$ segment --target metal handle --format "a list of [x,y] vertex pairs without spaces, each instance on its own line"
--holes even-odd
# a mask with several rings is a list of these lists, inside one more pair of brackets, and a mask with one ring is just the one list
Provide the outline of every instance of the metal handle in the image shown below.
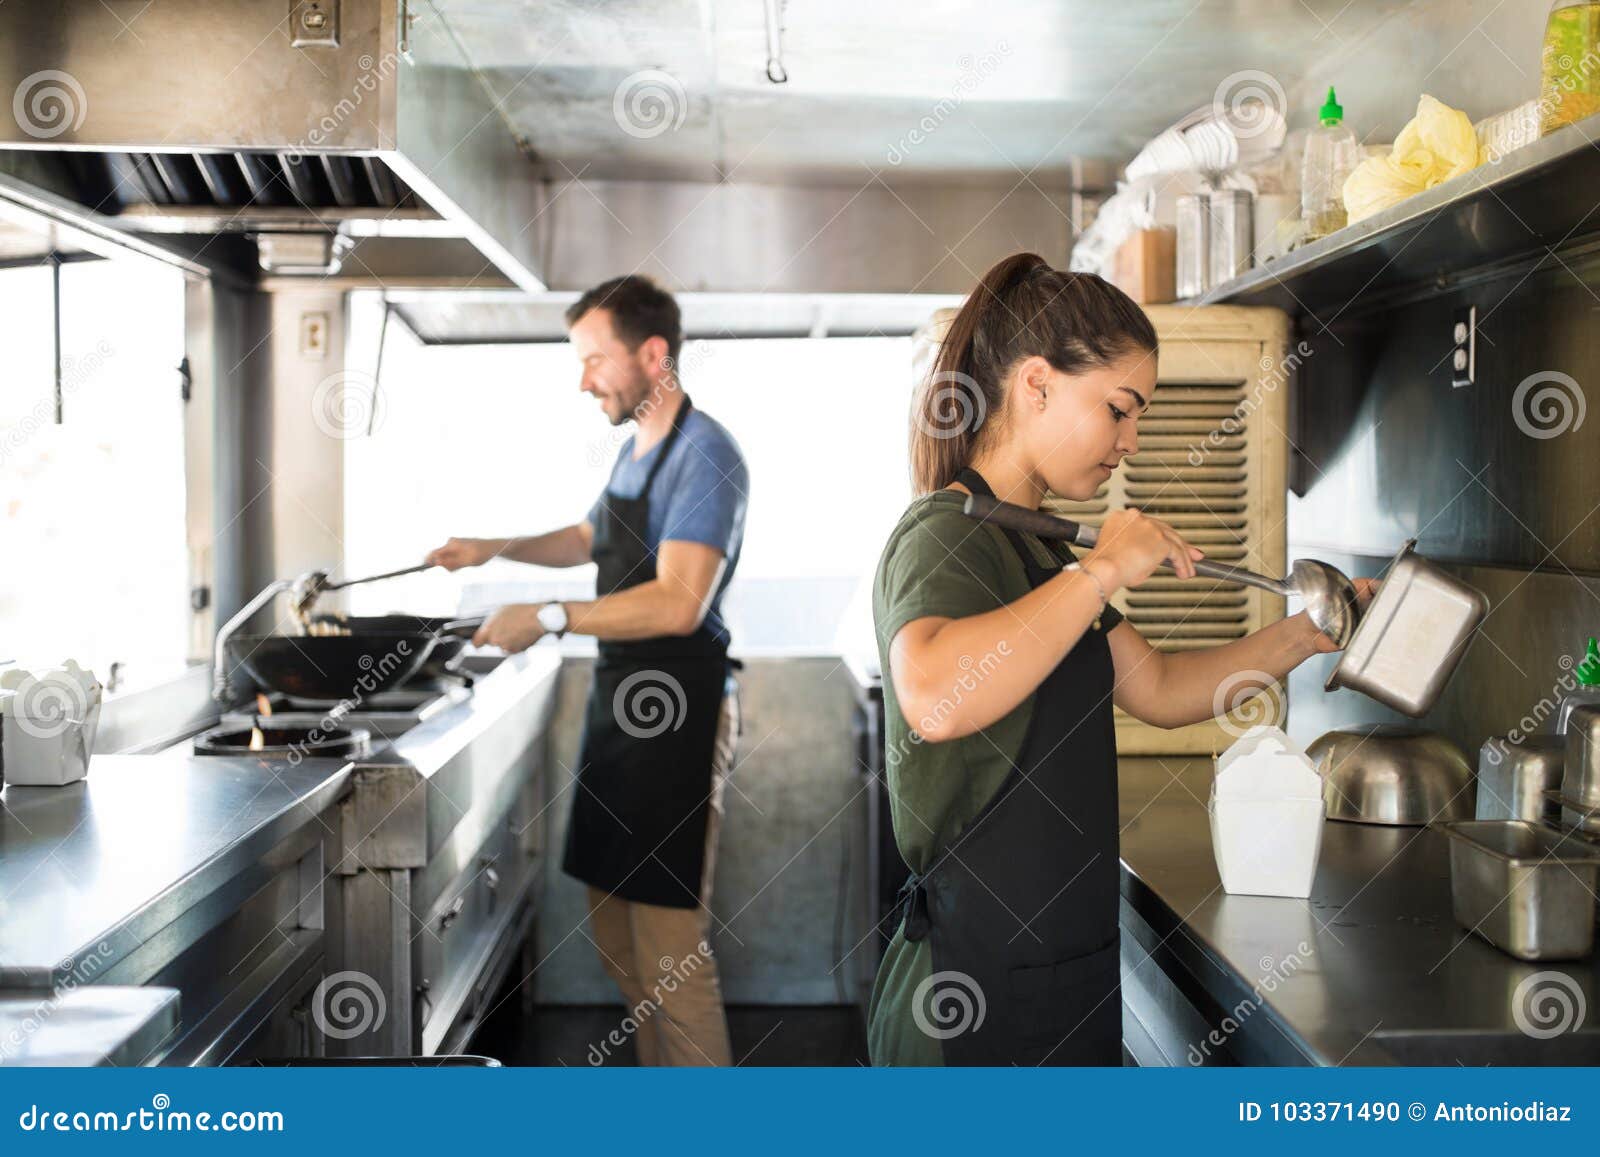
[[419,572],[430,568],[431,564],[423,563],[400,569],[360,578],[350,579],[335,583],[325,583],[321,585],[320,590],[325,592],[343,589],[353,586],[402,576]]
[[441,934],[445,933],[459,917],[465,904],[465,896],[461,895],[456,898],[445,912],[441,914],[439,921],[439,930]]
[[[972,494],[967,497],[963,509],[965,514],[978,520],[1033,534],[1043,538],[1063,539],[1091,550],[1098,542],[1098,531],[1069,519],[1001,501],[985,495]],[[1287,583],[1242,568],[1202,559],[1193,564],[1197,575],[1249,585],[1281,595],[1288,594]],[[1169,565],[1163,564],[1164,569],[1171,569]]]
[[455,620],[446,623],[438,629],[437,634],[441,635],[449,635],[471,639],[486,620],[487,616],[476,616]]

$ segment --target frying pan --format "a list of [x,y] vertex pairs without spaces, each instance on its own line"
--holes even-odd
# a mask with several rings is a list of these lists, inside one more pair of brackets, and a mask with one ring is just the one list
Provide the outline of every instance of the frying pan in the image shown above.
[[460,638],[464,644],[484,621],[480,618],[444,622],[437,633],[415,629],[402,631],[322,636],[259,635],[235,637],[229,642],[233,658],[261,687],[299,698],[330,701],[358,698],[398,686],[418,673],[429,659],[440,640]]
[[357,616],[330,612],[315,615],[312,619],[313,624],[330,624],[359,635],[421,632],[437,636],[433,649],[416,673],[420,677],[425,678],[451,674],[450,664],[460,655],[471,639],[468,634],[446,633],[446,628],[463,620],[398,613],[369,616]]

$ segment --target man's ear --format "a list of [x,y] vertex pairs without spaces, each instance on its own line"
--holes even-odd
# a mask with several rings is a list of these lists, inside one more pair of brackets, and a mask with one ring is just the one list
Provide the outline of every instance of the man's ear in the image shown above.
[[640,359],[642,369],[653,378],[665,372],[669,372],[676,367],[666,364],[669,346],[665,338],[655,335],[646,339],[640,346],[637,352]]

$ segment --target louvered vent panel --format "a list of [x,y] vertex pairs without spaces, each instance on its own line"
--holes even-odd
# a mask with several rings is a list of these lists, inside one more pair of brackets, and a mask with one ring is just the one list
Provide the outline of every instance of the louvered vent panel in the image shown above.
[[[1052,510],[1097,526],[1110,510],[1132,505],[1175,526],[1210,558],[1278,575],[1284,571],[1284,507],[1287,482],[1286,421],[1288,385],[1284,362],[1287,322],[1279,311],[1213,307],[1191,310],[1174,307],[1146,307],[1161,334],[1160,383],[1149,409],[1139,420],[1139,449],[1089,502],[1049,499]],[[1236,640],[1283,615],[1283,599],[1238,584],[1199,580],[1188,582],[1158,575],[1135,589],[1118,593],[1113,601],[1156,650],[1177,651],[1208,648]],[[1146,725],[1117,711],[1118,745],[1123,754],[1208,753],[1225,747],[1234,736],[1214,722],[1169,732]],[[1272,696],[1281,710],[1282,694]]]

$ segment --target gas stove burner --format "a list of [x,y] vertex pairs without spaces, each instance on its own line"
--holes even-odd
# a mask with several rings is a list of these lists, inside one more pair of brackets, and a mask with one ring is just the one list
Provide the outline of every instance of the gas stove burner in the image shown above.
[[205,732],[194,741],[194,753],[198,755],[255,755],[267,757],[286,757],[297,751],[302,757],[357,757],[367,755],[371,748],[371,734],[367,730],[358,728],[271,725],[270,720],[262,720],[267,726],[224,725]]

